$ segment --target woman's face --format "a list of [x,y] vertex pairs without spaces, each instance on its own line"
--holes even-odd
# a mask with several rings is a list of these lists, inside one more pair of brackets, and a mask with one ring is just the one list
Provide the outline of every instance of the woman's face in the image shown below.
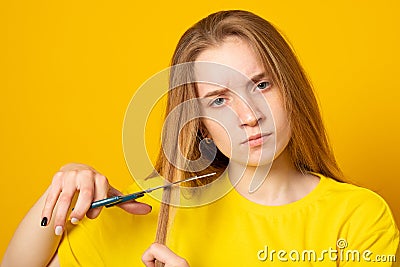
[[[250,166],[259,166],[272,163],[275,158],[279,156],[288,144],[291,133],[286,111],[284,107],[282,95],[279,88],[273,83],[272,78],[252,49],[246,42],[236,37],[230,37],[217,46],[208,49],[202,52],[195,61],[199,64],[203,61],[217,63],[217,67],[212,67],[205,71],[197,71],[196,75],[201,77],[200,81],[211,81],[212,84],[205,82],[197,83],[198,95],[203,116],[202,121],[206,128],[208,133],[207,137],[211,138],[222,153],[233,161]],[[226,65],[225,71],[221,66]]]

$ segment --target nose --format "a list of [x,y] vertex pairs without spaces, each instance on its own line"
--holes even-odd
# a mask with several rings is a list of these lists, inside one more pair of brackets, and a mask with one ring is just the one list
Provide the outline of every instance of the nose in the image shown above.
[[240,121],[240,126],[248,126],[252,127],[257,126],[262,118],[262,114],[261,113],[257,108],[251,101],[242,99],[237,99],[236,103],[235,104],[235,111]]

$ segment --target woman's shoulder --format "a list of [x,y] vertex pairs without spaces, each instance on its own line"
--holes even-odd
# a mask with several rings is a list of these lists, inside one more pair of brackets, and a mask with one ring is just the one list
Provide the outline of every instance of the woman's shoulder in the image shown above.
[[395,255],[399,245],[399,231],[393,215],[389,206],[382,196],[372,190],[357,185],[344,182],[340,182],[333,179],[321,176],[321,180],[325,185],[326,200],[331,204],[330,209],[336,209],[335,218],[339,225],[339,237],[349,245],[349,249],[358,249],[358,251],[369,251],[374,254],[387,255]]
[[360,205],[366,202],[373,206],[383,208],[388,206],[385,200],[377,193],[372,190],[365,187],[360,186],[353,183],[340,181],[318,174],[324,186],[325,195],[336,197],[338,202],[346,202],[349,204]]
[[397,229],[396,222],[389,206],[382,196],[370,189],[346,182],[342,182],[320,175],[322,184],[324,182],[324,191],[323,198],[324,198],[342,210],[343,218],[347,218],[354,226],[370,227],[378,231],[390,228]]

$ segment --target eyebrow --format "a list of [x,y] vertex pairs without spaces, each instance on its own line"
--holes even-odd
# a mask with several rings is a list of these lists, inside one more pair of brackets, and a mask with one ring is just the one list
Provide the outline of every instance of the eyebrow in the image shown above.
[[252,77],[251,80],[251,82],[252,80],[254,84],[255,83],[262,79],[262,78],[266,78],[267,76],[265,72],[263,72],[258,74],[257,74]]
[[[217,95],[221,95],[226,93],[231,90],[224,88],[222,89],[220,89],[212,91],[204,95],[202,98],[212,97]],[[260,73],[255,75],[250,79],[253,83],[255,83],[265,77],[266,77],[266,73],[264,72]],[[249,82],[250,85],[250,80]]]
[[226,88],[222,89],[220,89],[212,91],[203,96],[203,98],[211,97],[214,96],[224,94],[228,92],[230,90]]

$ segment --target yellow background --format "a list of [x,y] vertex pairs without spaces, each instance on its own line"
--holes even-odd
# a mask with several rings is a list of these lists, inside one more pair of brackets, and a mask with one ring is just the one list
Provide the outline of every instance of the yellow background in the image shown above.
[[248,9],[275,23],[290,40],[315,86],[332,143],[339,162],[346,175],[359,184],[375,190],[385,198],[393,210],[396,220],[400,221],[399,173],[400,129],[398,117],[400,113],[400,32],[399,2],[395,0],[366,1],[362,0],[310,1],[235,1],[231,0],[175,1],[44,1],[17,1],[3,1],[0,5],[0,145],[1,149],[0,186],[1,190],[0,251],[1,256],[19,221],[50,183],[53,174],[64,164],[72,161],[90,164],[106,175],[114,186],[122,189],[133,181],[124,162],[121,138],[124,113],[135,90],[149,77],[167,66],[178,39],[188,27],[209,13],[223,9]]

